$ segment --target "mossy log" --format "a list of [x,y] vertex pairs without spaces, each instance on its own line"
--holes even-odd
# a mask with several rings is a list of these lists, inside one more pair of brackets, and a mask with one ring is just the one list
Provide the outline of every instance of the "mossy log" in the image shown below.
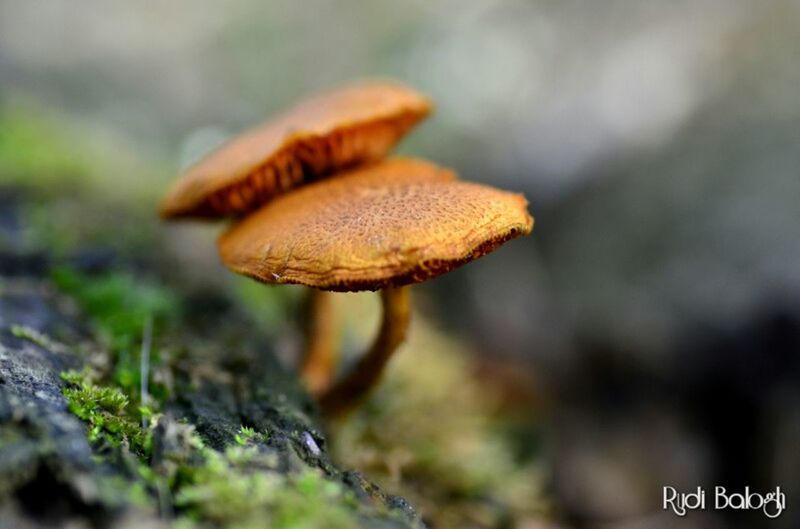
[[[102,346],[93,347],[85,316],[49,282],[47,258],[38,255],[35,270],[25,266],[26,260],[17,255],[14,267],[8,259],[0,277],[0,528],[77,527],[253,527],[257,526],[292,527],[293,520],[303,521],[303,527],[419,527],[421,523],[405,500],[385,494],[358,473],[342,471],[328,457],[325,437],[313,404],[298,384],[295,375],[282,368],[267,348],[242,345],[216,347],[196,355],[184,350],[170,368],[170,391],[147,429],[148,452],[137,454],[127,438],[118,444],[107,442],[114,432],[108,410],[101,410],[105,424],[80,419],[64,391],[77,383],[63,373],[79,373],[104,355]],[[229,524],[226,516],[234,516],[237,522]],[[268,491],[258,489],[266,482]],[[108,435],[96,435],[105,428]]]

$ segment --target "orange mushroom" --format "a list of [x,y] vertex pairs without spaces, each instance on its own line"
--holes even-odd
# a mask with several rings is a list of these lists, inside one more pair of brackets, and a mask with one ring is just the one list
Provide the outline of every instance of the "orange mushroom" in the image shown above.
[[[250,214],[220,237],[219,248],[223,262],[233,270],[267,283],[299,283],[318,289],[310,299],[312,317],[302,375],[313,392],[321,394],[322,407],[329,415],[346,411],[359,401],[376,382],[389,358],[404,337],[409,315],[407,284],[424,281],[488,253],[507,240],[530,232],[533,223],[522,196],[457,180],[453,172],[419,160],[395,159],[377,163],[407,132],[431,111],[431,101],[414,91],[394,82],[371,82],[352,85],[306,101],[273,120],[235,138],[194,165],[174,185],[160,206],[163,218],[240,216]],[[382,289],[384,317],[378,337],[350,375],[329,388],[335,357],[331,337],[330,303],[322,293],[331,290],[375,290]],[[320,180],[333,174],[337,178]]]
[[160,212],[163,218],[194,217],[214,217],[245,214],[278,195],[306,182],[358,164],[382,158],[410,129],[430,112],[431,104],[428,99],[411,89],[394,82],[376,81],[356,84],[307,100],[276,118],[235,138],[195,164],[177,181],[161,204]]
[[266,283],[296,283],[323,290],[342,291],[381,290],[384,312],[381,328],[375,341],[350,374],[321,392],[320,403],[326,415],[339,415],[349,410],[365,397],[378,380],[391,355],[404,338],[410,311],[407,285],[438,276],[488,253],[510,239],[530,233],[533,225],[524,197],[486,186],[457,180],[453,172],[423,161],[397,158],[362,167],[306,186],[276,198],[233,226],[220,237],[218,245],[222,262],[234,271]]

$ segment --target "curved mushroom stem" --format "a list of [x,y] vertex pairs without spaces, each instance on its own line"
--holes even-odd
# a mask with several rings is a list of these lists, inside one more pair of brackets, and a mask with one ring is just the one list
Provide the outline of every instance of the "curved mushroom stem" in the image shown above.
[[350,411],[366,397],[379,380],[386,364],[405,337],[410,318],[410,299],[408,287],[382,289],[383,318],[378,336],[368,351],[358,362],[352,371],[322,394],[319,401],[323,414],[329,417],[341,416]]
[[335,363],[338,356],[336,346],[336,320],[330,292],[314,289],[309,289],[307,302],[308,320],[307,318],[305,353],[300,369],[301,377],[309,391],[318,397],[329,386],[335,370]]

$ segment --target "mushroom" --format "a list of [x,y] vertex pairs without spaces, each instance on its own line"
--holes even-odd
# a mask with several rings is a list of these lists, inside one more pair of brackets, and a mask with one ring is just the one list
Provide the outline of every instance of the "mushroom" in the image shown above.
[[377,338],[350,373],[320,393],[322,411],[329,416],[342,415],[360,402],[377,382],[388,360],[404,338],[410,315],[408,285],[436,277],[486,254],[512,238],[530,233],[533,225],[525,197],[490,187],[457,180],[453,172],[420,160],[394,158],[355,169],[308,185],[274,199],[224,232],[218,242],[221,259],[231,270],[262,282],[275,284],[294,283],[328,291],[381,290],[383,318]]
[[213,152],[188,169],[172,188],[161,205],[160,213],[163,218],[196,217],[215,217],[246,214],[277,195],[309,181],[358,164],[382,158],[410,129],[430,112],[431,104],[428,99],[411,89],[394,82],[372,81],[348,86],[303,102],[275,119],[242,134]]
[[[238,136],[191,167],[174,185],[159,208],[163,218],[240,216],[251,214],[222,235],[218,244],[223,262],[236,271],[268,283],[300,283],[317,289],[309,299],[312,316],[302,374],[310,389],[321,396],[322,408],[330,414],[343,413],[359,401],[377,381],[388,359],[404,337],[409,311],[407,284],[424,281],[488,253],[508,239],[530,232],[533,224],[523,197],[487,187],[457,181],[453,172],[419,160],[397,159],[379,162],[398,141],[432,109],[428,98],[393,81],[358,83],[306,101],[271,121]],[[332,310],[325,290],[382,290],[384,318],[376,341],[351,374],[328,388],[334,361]]]

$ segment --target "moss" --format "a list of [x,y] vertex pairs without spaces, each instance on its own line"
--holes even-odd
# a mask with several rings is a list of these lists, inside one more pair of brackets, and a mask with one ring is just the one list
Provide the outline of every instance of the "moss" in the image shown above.
[[289,486],[280,488],[274,502],[273,525],[278,528],[316,527],[347,528],[354,526],[354,515],[357,505],[356,499],[339,484],[326,479],[317,471],[309,470],[293,478]]
[[58,352],[65,350],[65,348],[63,344],[57,342],[45,334],[27,326],[23,325],[12,324],[9,329],[13,336],[22,339],[27,340],[43,348],[51,351]]
[[147,319],[152,318],[158,323],[163,323],[178,313],[178,302],[171,292],[152,281],[146,280],[125,272],[115,272],[97,275],[82,274],[71,269],[62,267],[55,270],[52,275],[53,282],[64,292],[75,298],[105,336],[117,348],[128,348],[140,339]]
[[148,483],[144,481],[134,481],[119,475],[102,475],[98,477],[98,485],[97,490],[99,495],[102,499],[103,503],[116,506],[120,508],[132,506],[147,512],[155,512],[155,502],[148,488]]
[[267,443],[269,437],[267,433],[258,433],[253,428],[242,426],[239,431],[235,436],[234,441],[241,446],[251,446],[257,443]]
[[[168,328],[179,316],[179,304],[171,292],[152,281],[142,279],[125,272],[116,272],[98,275],[85,275],[68,268],[57,268],[52,275],[52,279],[59,289],[73,297],[87,314],[96,328],[100,338],[112,351],[112,379],[132,400],[139,402],[141,397],[138,393],[142,382],[140,347],[146,325],[151,324],[153,329]],[[167,395],[167,388],[153,380],[148,380],[149,397],[160,403]],[[161,360],[162,349],[153,347],[148,365],[158,366]]]
[[[95,444],[105,442],[113,446],[124,446],[140,457],[149,457],[152,441],[152,431],[143,426],[151,422],[167,395],[167,388],[152,380],[152,370],[144,370],[148,380],[147,406],[143,405],[143,398],[141,394],[142,368],[139,343],[148,324],[167,326],[176,317],[178,304],[171,293],[153,282],[139,279],[129,273],[117,272],[98,275],[86,275],[67,268],[59,268],[53,272],[52,279],[59,289],[73,297],[89,317],[97,332],[99,340],[111,351],[109,373],[88,370],[62,373],[62,377],[67,384],[64,393],[71,411],[89,424],[89,437]],[[156,347],[152,350],[149,365],[159,366],[162,351]]]
[[118,388],[101,386],[92,382],[88,372],[69,371],[61,374],[62,378],[67,384],[63,391],[71,412],[89,424],[89,440],[96,444],[106,442],[115,447],[125,446],[140,457],[149,457],[152,445],[152,433],[141,426],[142,417],[152,415],[148,409],[131,410],[129,398]]
[[297,474],[287,475],[268,469],[271,464],[268,456],[255,447],[229,447],[223,454],[207,449],[204,464],[192,471],[190,478],[191,482],[177,492],[174,503],[184,511],[176,523],[176,527],[209,526],[224,526],[234,528],[268,527],[281,528],[349,528],[357,525],[358,502],[351,492],[345,490],[342,485],[327,478],[318,471],[310,469]]

